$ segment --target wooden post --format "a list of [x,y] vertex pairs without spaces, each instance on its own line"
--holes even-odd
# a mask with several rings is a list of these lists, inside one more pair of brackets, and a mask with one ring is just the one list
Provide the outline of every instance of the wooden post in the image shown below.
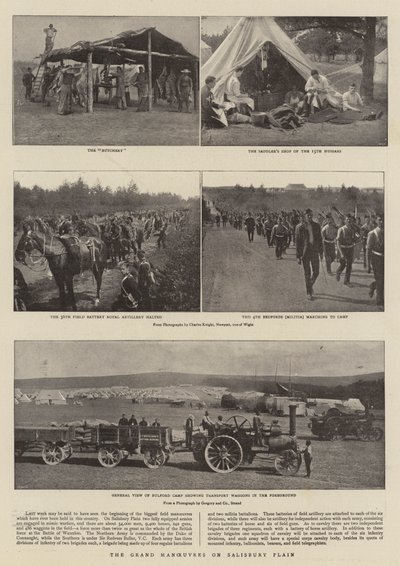
[[194,109],[197,113],[198,109],[198,102],[199,84],[198,61],[194,61],[193,67],[194,69],[193,91],[194,95]]
[[87,113],[93,113],[93,68],[92,64],[93,56],[93,52],[89,50],[87,57]]
[[153,96],[152,89],[152,56],[151,51],[152,47],[151,34],[151,28],[148,32],[148,110],[152,112],[152,100]]

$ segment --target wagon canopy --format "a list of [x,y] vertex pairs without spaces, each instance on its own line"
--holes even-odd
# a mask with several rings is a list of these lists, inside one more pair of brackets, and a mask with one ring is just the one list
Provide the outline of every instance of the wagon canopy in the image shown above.
[[125,63],[133,63],[143,64],[147,62],[149,47],[149,33],[151,37],[151,55],[154,57],[178,59],[189,61],[197,61],[197,57],[189,52],[182,44],[166,36],[153,27],[129,30],[112,37],[90,42],[84,40],[76,43],[70,47],[66,48],[55,49],[43,56],[42,63],[55,62],[68,59],[83,63],[87,61],[88,53],[92,51],[93,64],[104,64],[119,65]]

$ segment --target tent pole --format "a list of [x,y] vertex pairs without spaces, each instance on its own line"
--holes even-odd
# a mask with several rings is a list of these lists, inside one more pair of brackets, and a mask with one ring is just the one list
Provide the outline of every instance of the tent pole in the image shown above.
[[151,35],[151,30],[152,29],[148,30],[148,110],[152,112],[152,99],[153,95],[152,90],[152,55],[151,50],[152,46]]
[[87,113],[93,113],[93,68],[92,64],[93,56],[93,52],[89,50],[87,57]]

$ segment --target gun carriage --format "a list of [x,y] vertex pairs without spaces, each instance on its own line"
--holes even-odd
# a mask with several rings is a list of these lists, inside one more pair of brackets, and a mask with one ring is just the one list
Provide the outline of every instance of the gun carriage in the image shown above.
[[233,415],[216,431],[205,433],[199,432],[194,435],[192,449],[195,460],[205,465],[211,470],[218,473],[231,473],[242,465],[252,463],[256,455],[262,455],[268,458],[274,465],[277,472],[281,475],[295,475],[299,470],[301,463],[301,453],[298,446],[296,436],[296,405],[290,405],[290,429],[288,434],[283,434],[279,425],[273,424],[256,431],[249,421],[242,415]]

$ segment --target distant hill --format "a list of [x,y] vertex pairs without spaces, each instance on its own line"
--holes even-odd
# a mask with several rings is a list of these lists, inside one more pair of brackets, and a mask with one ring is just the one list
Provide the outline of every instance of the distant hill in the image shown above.
[[[15,379],[15,387],[25,391],[35,391],[41,389],[60,389],[64,390],[76,388],[97,388],[117,386],[124,386],[132,388],[159,387],[173,385],[191,384],[195,386],[203,385],[214,386],[223,386],[232,391],[238,391],[255,390],[269,392],[275,386],[275,380],[284,384],[288,384],[288,376],[263,376],[211,375],[164,372],[156,372],[152,373],[145,373],[109,376],[92,376],[57,378]],[[384,376],[383,372],[361,374],[353,376],[339,376],[335,377],[325,376],[292,376],[292,384],[301,385],[306,391],[308,386],[330,387],[348,386],[357,382],[383,380]]]

